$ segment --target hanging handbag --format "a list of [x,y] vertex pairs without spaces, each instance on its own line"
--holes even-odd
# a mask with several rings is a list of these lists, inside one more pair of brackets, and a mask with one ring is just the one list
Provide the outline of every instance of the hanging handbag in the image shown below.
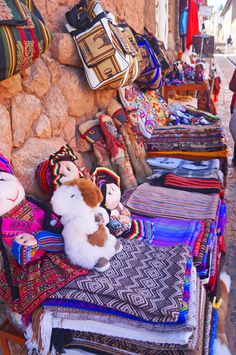
[[163,77],[164,76],[167,75],[171,70],[172,68],[170,60],[169,60],[167,52],[165,47],[163,41],[158,40],[156,37],[145,28],[145,34],[144,36],[151,46],[160,63]]
[[51,38],[50,32],[45,25],[40,13],[35,6],[33,0],[10,0],[12,1],[2,0],[0,3],[0,49],[1,53],[0,60],[0,81],[5,79],[27,68],[41,55],[45,52],[49,45]]
[[152,48],[149,43],[145,38],[145,37],[139,34],[136,34],[135,37],[136,40],[142,55],[143,69],[140,74],[136,81],[142,88],[146,87],[150,89],[158,89],[160,88],[162,84],[162,80],[161,67],[159,62]]
[[129,39],[125,34],[125,30],[120,27],[115,18],[111,13],[106,12],[99,1],[95,0],[90,0],[86,1],[82,1],[70,11],[65,14],[67,19],[66,28],[73,38],[75,42],[84,68],[88,83],[92,89],[114,89],[122,86],[135,80],[139,74],[138,61],[137,57],[138,53]]

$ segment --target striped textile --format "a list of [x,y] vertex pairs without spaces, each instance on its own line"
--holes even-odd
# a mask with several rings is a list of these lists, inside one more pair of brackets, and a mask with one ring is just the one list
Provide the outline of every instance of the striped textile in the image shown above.
[[32,0],[15,0],[11,2],[4,1],[4,9],[8,12],[1,12],[1,3],[0,6],[0,50],[1,54],[0,59],[0,81],[5,79],[25,69],[32,64],[33,64],[36,59],[46,51],[51,40],[51,34],[45,25],[41,16],[34,4]]
[[171,173],[168,173],[164,175],[151,181],[150,184],[154,186],[162,186],[168,188],[181,190],[193,192],[197,192],[205,194],[211,194],[216,193],[214,194],[219,194],[223,187],[221,183],[216,179],[191,178],[180,177],[176,175]]
[[202,230],[202,227],[205,223],[201,221],[191,220],[179,220],[160,218],[156,218],[153,225],[154,233],[154,238],[152,242],[152,246],[164,247],[177,245],[182,244],[188,245],[192,254],[195,248],[195,244]]
[[63,252],[64,250],[64,242],[63,238],[61,234],[51,233],[50,233],[47,231],[41,231],[37,233],[36,233],[35,237],[37,240],[39,247],[44,250],[48,252]]
[[156,127],[150,139],[145,138],[145,148],[147,152],[163,152],[167,151],[172,152],[172,151],[193,152],[212,152],[220,150],[226,150],[227,146],[224,134],[222,128],[220,124],[216,123],[208,126],[186,126],[182,125],[167,127]]
[[209,151],[200,151],[202,152],[197,151],[193,152],[194,151],[183,151],[179,150],[165,151],[146,151],[147,156],[150,157],[174,157],[183,159],[187,159],[191,158],[191,160],[196,160],[196,161],[200,160],[209,159],[214,159],[227,158],[229,154],[229,149],[227,148],[223,150]]
[[151,158],[147,159],[147,163],[149,164],[152,169],[153,174],[146,179],[148,181],[152,180],[170,172],[178,176],[199,178],[210,179],[212,178],[217,179],[223,184],[224,180],[223,173],[220,169],[220,163],[218,159],[210,160],[198,161],[194,161],[174,158],[166,157],[159,158],[157,157],[155,158]]
[[206,195],[202,194],[176,190],[171,191],[167,188],[156,186],[152,186],[148,183],[143,183],[133,192],[126,203],[126,206],[133,212],[142,215],[152,217],[160,217],[178,219],[204,220],[209,218],[215,220],[217,209],[219,199],[218,195]]

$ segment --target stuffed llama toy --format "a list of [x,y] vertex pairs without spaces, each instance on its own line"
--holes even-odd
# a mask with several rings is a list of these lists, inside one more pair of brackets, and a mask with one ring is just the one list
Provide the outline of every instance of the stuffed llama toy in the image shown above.
[[51,201],[54,212],[61,216],[61,221],[64,227],[62,233],[65,245],[65,252],[71,263],[89,269],[95,268],[98,271],[104,271],[108,269],[110,265],[109,259],[122,250],[122,245],[109,231],[105,226],[109,221],[109,217],[105,209],[99,206],[103,199],[101,192],[97,186],[90,180],[80,179],[76,179],[65,183],[56,190],[53,195]]

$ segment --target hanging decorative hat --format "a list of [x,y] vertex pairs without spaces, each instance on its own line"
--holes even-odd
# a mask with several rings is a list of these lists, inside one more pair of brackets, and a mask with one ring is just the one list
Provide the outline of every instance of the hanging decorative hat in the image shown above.
[[[50,156],[48,160],[41,162],[38,166],[36,172],[36,177],[42,190],[47,194],[52,195],[55,190],[61,185],[60,180],[62,176],[60,173],[60,161],[69,161],[74,162],[77,158],[72,149],[68,145],[64,145],[55,153]],[[83,176],[82,173],[78,171],[79,175]]]
[[0,172],[7,172],[5,173],[13,174],[12,167],[11,169],[10,163],[6,157],[4,157],[0,152]]

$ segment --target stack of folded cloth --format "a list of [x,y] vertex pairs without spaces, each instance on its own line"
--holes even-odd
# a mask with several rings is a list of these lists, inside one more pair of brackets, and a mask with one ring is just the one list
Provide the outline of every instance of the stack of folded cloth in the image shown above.
[[[71,340],[67,347],[99,350],[103,353],[115,354],[136,353],[154,354],[162,350],[172,353],[187,353],[203,347],[203,334],[206,293],[198,277],[190,255],[188,246],[178,245],[161,248],[133,240],[123,240],[123,250],[111,260],[111,267],[102,274],[92,270],[88,275],[79,277],[57,292],[44,303],[42,312],[39,317],[33,315],[33,320],[31,327],[33,348],[33,339],[40,347],[40,353],[46,354],[49,349],[51,336],[57,331],[61,339],[64,331],[71,330]],[[53,343],[56,348],[58,339]],[[50,335],[45,338],[44,334]]]
[[[214,290],[220,254],[224,249],[224,229],[226,222],[226,207],[223,198],[222,192],[223,188],[221,180],[217,178],[183,177],[169,172],[162,175],[160,171],[156,174],[156,172],[149,178],[147,182],[141,185],[136,189],[127,193],[124,201],[127,207],[131,210],[133,218],[148,221],[152,224],[153,231],[152,238],[148,240],[152,245],[162,246],[184,244],[189,246],[194,259],[194,263],[197,268],[198,274],[207,285],[210,281],[210,290]],[[212,175],[214,170],[215,177],[219,175],[216,168],[216,163],[213,161],[207,164],[213,168],[208,173]]]
[[222,158],[227,157],[228,153],[227,145],[224,133],[220,122],[219,122],[206,126],[194,125],[188,126],[184,125],[160,127],[156,127],[151,137],[145,139],[145,148],[148,156],[182,156],[180,157],[191,156],[192,161],[200,158]]
[[222,172],[220,169],[220,164],[219,159],[217,159],[198,161],[187,160],[170,157],[159,157],[154,158],[150,158],[146,160],[152,169],[152,175],[147,180],[153,180],[162,176],[169,173],[174,174],[180,177],[194,178],[207,179],[217,179],[222,185],[224,181],[224,177]]
[[[224,201],[224,186],[227,173],[227,159],[228,149],[220,121],[205,126],[193,125],[164,126],[167,122],[166,113],[155,115],[161,108],[162,100],[151,92],[143,93],[136,85],[119,91],[124,106],[132,105],[137,108],[139,126],[144,137],[148,157],[147,161],[152,169],[152,175],[143,183],[134,189],[125,191],[122,202],[131,211],[132,219],[148,226],[148,233],[139,236],[137,240],[132,233],[130,239],[122,239],[123,251],[112,258],[110,268],[102,274],[92,270],[86,275],[77,277],[64,288],[57,291],[44,302],[41,309],[34,312],[31,322],[27,329],[29,351],[36,348],[41,355],[48,354],[51,344],[58,353],[64,349],[78,349],[98,354],[166,354],[171,355],[208,354],[209,349],[212,320],[212,304],[207,296],[215,296],[221,260],[224,250],[224,229],[226,222],[226,207]],[[155,127],[154,132],[148,128]]]

